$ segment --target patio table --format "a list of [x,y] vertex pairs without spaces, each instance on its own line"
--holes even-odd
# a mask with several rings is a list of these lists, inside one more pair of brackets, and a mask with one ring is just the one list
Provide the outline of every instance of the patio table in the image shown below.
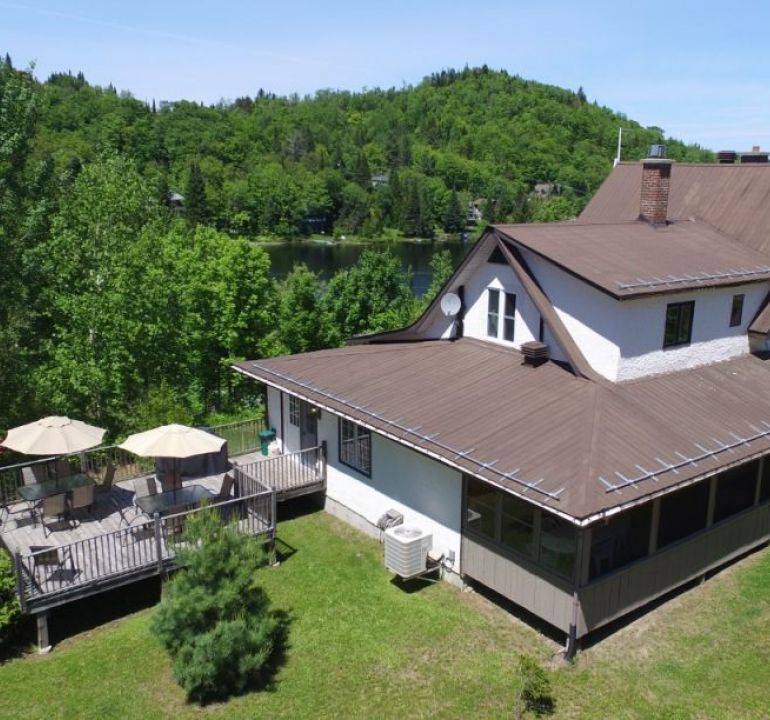
[[136,503],[142,511],[151,516],[156,513],[162,514],[169,514],[184,507],[200,505],[203,500],[211,497],[211,493],[204,487],[200,485],[189,485],[184,487],[138,498]]
[[84,474],[76,474],[29,485],[20,486],[18,489],[18,495],[28,502],[35,502],[50,496],[70,492],[76,488],[92,485],[96,484],[94,480],[88,477]]

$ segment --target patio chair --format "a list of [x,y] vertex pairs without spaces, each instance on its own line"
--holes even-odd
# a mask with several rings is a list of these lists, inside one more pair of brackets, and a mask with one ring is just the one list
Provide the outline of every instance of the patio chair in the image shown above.
[[24,485],[31,485],[46,481],[45,473],[45,469],[41,466],[24,466],[21,471]]
[[[28,513],[29,518],[35,521],[35,514],[40,505],[40,501],[28,501],[20,498],[16,509],[12,509],[9,505],[5,506],[5,512],[7,516]],[[26,486],[38,484],[44,480],[42,466],[26,466],[20,469],[24,486]]]
[[181,478],[177,479],[176,473],[171,472],[167,472],[159,475],[158,478],[163,492],[179,489],[182,487]]
[[55,462],[54,471],[57,479],[61,479],[65,477],[68,477],[73,474],[72,469],[68,461],[64,458],[58,458]]
[[[67,511],[66,495],[64,492],[59,494],[47,496],[42,501],[39,506],[41,521],[45,536],[47,529],[51,534],[53,531],[49,526],[52,517],[56,517],[56,522],[61,522]],[[68,528],[70,523],[66,523]]]
[[134,505],[136,505],[136,500],[142,497],[158,494],[157,485],[154,477],[147,476],[134,479],[134,488],[135,492],[134,501]]
[[30,546],[33,562],[33,566],[27,570],[31,573],[31,580],[38,590],[42,591],[45,584],[51,582],[62,583],[73,582],[78,573],[69,549],[65,549],[60,553],[60,549],[54,546]]
[[100,484],[96,486],[96,493],[108,493],[111,491],[116,471],[116,466],[111,463],[106,466],[104,478]]
[[232,493],[234,482],[233,476],[228,473],[224,476],[219,493],[211,499],[215,502],[220,502],[228,500],[232,498]]
[[74,488],[72,492],[72,497],[70,501],[70,510],[74,520],[75,516],[77,510],[83,509],[90,514],[94,501],[94,485],[87,485]]

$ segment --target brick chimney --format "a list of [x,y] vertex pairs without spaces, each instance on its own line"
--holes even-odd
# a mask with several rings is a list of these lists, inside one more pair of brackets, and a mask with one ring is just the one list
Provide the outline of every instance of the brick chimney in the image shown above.
[[643,161],[640,206],[640,218],[654,225],[666,225],[672,160],[664,158],[648,158]]

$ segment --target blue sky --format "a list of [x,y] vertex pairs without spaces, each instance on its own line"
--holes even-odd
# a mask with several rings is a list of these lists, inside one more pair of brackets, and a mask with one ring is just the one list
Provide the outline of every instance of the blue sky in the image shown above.
[[219,0],[215,3],[134,0],[129,3],[38,0],[0,1],[0,51],[9,53],[18,67],[34,61],[38,78],[55,71],[83,71],[90,82],[129,91],[142,100],[189,99],[210,103],[256,93],[259,88],[282,94],[307,94],[323,88],[358,89],[416,84],[426,75],[443,68],[482,65],[575,90],[582,85],[588,97],[644,124],[660,126],[670,135],[714,149],[770,149],[770,46],[767,38],[770,4],[760,0],[609,2],[547,0],[470,2],[330,0],[324,2]]

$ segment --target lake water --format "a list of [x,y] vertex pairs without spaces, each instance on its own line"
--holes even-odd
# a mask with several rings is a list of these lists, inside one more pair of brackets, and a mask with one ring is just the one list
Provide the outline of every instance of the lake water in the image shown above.
[[283,279],[292,269],[296,263],[305,263],[313,272],[320,273],[326,280],[339,270],[351,268],[366,249],[387,249],[399,258],[405,271],[410,267],[413,275],[412,286],[414,293],[421,297],[430,285],[431,279],[430,262],[434,252],[445,249],[450,251],[455,268],[472,245],[459,242],[416,242],[372,243],[360,244],[339,242],[327,244],[316,242],[294,242],[267,244],[261,245],[271,258],[272,275]]

